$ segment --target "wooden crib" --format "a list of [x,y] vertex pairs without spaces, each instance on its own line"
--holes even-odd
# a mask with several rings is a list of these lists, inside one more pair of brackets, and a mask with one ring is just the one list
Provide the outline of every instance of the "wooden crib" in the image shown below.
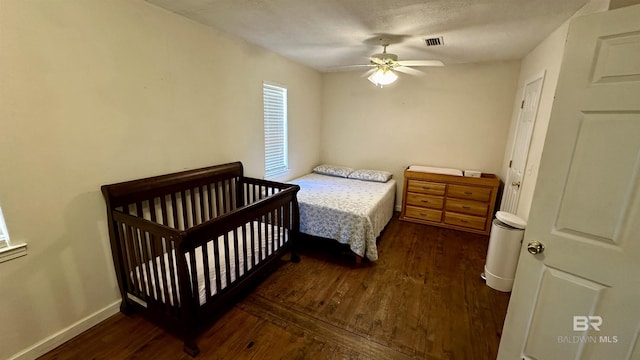
[[193,356],[199,353],[196,338],[221,312],[232,304],[275,266],[285,252],[291,251],[291,261],[299,261],[294,245],[299,229],[299,212],[296,196],[299,186],[244,177],[242,163],[236,162],[205,168],[102,186],[102,190],[106,203],[111,245],[115,268],[122,298],[121,311],[128,314],[132,311],[139,311],[147,318],[184,339],[184,351]]

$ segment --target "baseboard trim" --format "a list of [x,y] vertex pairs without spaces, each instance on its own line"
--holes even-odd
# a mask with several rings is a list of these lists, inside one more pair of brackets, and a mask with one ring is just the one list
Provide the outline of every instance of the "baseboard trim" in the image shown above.
[[85,331],[96,325],[119,312],[121,301],[119,300],[104,308],[82,319],[66,328],[21,351],[8,359],[13,360],[28,360],[35,359],[43,355],[59,346]]

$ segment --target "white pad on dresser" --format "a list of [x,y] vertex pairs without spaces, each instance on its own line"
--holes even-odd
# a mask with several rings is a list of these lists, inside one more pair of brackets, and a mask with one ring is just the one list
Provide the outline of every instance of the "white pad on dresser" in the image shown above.
[[433,167],[417,165],[411,165],[408,170],[418,172],[425,172],[430,173],[450,175],[457,176],[463,176],[463,172],[458,169],[447,168]]

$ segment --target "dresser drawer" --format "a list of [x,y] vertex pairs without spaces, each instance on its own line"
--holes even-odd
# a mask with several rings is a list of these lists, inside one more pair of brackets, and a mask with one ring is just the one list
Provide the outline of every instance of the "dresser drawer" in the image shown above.
[[489,204],[481,202],[465,200],[450,198],[448,198],[446,202],[446,210],[456,212],[473,215],[480,216],[486,216],[488,210]]
[[445,193],[446,184],[409,179],[407,192],[420,193],[434,195],[444,195]]
[[486,217],[482,217],[467,215],[456,213],[450,212],[446,212],[445,215],[444,223],[448,224],[480,230],[485,230]]
[[450,185],[446,196],[451,197],[465,199],[480,201],[489,202],[491,195],[491,189],[478,187],[457,185]]
[[407,193],[407,204],[417,206],[430,208],[437,209],[443,209],[444,198],[436,196],[420,194],[416,193]]
[[436,222],[440,222],[442,217],[442,211],[412,206],[406,206],[405,214],[407,217],[424,220]]
[[489,235],[490,231],[497,193],[500,185],[500,179],[493,174],[483,174],[478,178],[457,176],[438,173],[431,173],[406,169],[404,173],[404,181],[402,207],[400,220],[454,229],[478,234]]

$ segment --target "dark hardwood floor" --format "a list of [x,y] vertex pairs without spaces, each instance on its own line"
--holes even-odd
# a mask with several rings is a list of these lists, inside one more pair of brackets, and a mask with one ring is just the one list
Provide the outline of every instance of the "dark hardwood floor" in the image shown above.
[[[303,260],[299,263],[285,262],[260,285],[227,312],[208,330],[199,337],[200,359],[495,359],[507,306],[509,295],[487,287],[481,278],[489,237],[399,221],[396,215],[379,238],[379,261],[356,263],[354,256],[336,243],[317,239],[306,239],[300,253]],[[128,316],[118,314],[45,355],[40,359],[191,359],[182,350],[182,341],[136,315]]]

